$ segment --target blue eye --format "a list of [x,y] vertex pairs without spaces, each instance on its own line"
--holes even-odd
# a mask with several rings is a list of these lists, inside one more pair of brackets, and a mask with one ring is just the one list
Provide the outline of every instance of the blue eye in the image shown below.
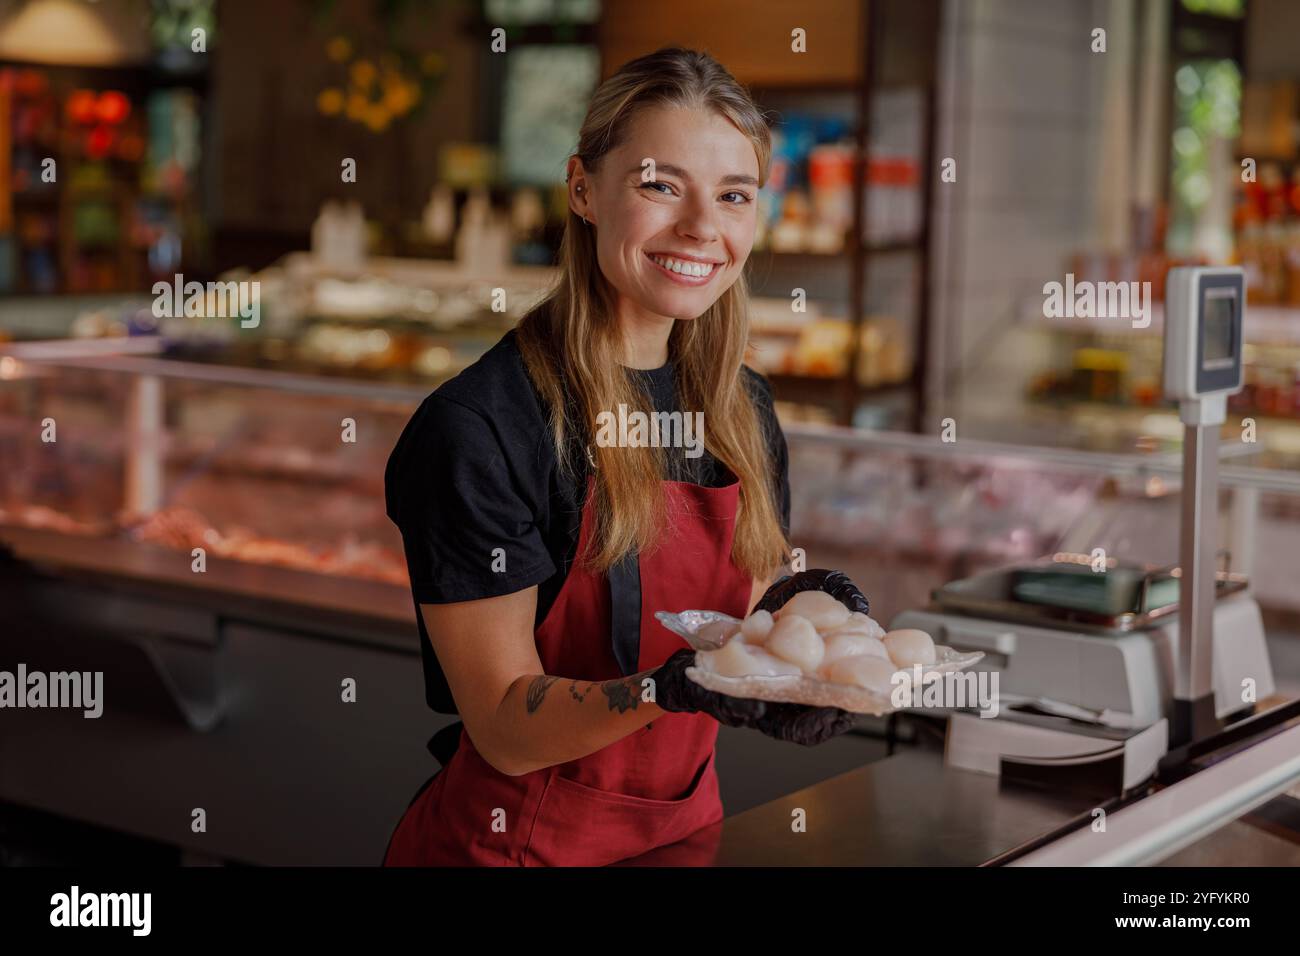
[[728,201],[729,204],[743,204],[752,201],[750,196],[744,192],[736,191],[733,191],[723,194],[724,200],[726,196],[736,196],[741,198]]
[[672,188],[666,183],[655,181],[649,181],[641,183],[641,188],[646,189],[651,189],[655,191],[660,191],[655,187],[663,187],[667,192],[661,194],[671,194]]

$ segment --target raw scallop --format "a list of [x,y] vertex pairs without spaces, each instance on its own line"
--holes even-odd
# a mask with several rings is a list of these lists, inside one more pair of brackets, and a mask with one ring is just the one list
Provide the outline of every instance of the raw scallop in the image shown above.
[[830,630],[839,627],[848,622],[850,615],[850,610],[828,593],[820,591],[803,591],[794,595],[774,616],[779,620],[789,615],[805,618],[818,630]]
[[887,660],[872,656],[855,656],[841,659],[832,664],[827,670],[827,679],[833,683],[863,688],[884,695],[889,695],[893,690],[892,679],[896,671],[894,665]]
[[853,612],[847,622],[831,630],[824,632],[824,636],[828,639],[832,636],[849,633],[866,635],[880,640],[886,632],[876,621],[865,614],[858,612]]
[[884,644],[877,638],[858,633],[837,633],[827,638],[825,644],[825,652],[820,665],[824,668],[840,659],[857,656],[873,656],[888,661],[890,657]]
[[715,651],[704,652],[712,671],[724,677],[733,677],[798,675],[801,673],[797,665],[776,658],[760,649],[752,648],[738,637],[731,640],[721,648]]
[[934,643],[928,633],[914,629],[900,629],[886,633],[883,642],[893,663],[899,667],[910,667],[914,665],[931,665],[935,663],[936,656]]
[[764,644],[774,624],[772,615],[767,610],[757,610],[741,623],[741,630],[746,641],[752,644]]
[[821,663],[825,649],[824,642],[811,621],[794,614],[784,614],[774,625],[769,634],[766,643],[767,650],[778,657],[795,664],[806,673],[813,673]]

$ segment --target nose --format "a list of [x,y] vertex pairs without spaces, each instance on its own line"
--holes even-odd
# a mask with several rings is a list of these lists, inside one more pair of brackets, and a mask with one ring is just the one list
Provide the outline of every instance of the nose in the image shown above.
[[680,236],[702,244],[716,241],[721,235],[715,220],[716,211],[712,202],[706,196],[698,195],[681,206],[682,213],[677,223],[676,230]]

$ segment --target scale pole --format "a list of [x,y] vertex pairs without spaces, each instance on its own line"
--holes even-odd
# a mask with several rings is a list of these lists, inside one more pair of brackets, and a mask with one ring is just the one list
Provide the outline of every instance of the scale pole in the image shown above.
[[1181,500],[1178,665],[1176,669],[1170,744],[1178,747],[1220,731],[1213,688],[1213,638],[1216,583],[1215,579],[1218,532],[1218,461],[1219,429],[1217,424],[1186,424],[1184,434],[1182,495]]
[[1245,274],[1242,267],[1181,266],[1170,269],[1166,277],[1166,309],[1163,348],[1163,381],[1165,398],[1179,401],[1179,416],[1184,425],[1179,565],[1178,656],[1173,689],[1170,735],[1170,748],[1180,748],[1218,732],[1213,677],[1218,532],[1218,462],[1219,428],[1225,423],[1228,396],[1240,392],[1243,381],[1243,326],[1247,300]]

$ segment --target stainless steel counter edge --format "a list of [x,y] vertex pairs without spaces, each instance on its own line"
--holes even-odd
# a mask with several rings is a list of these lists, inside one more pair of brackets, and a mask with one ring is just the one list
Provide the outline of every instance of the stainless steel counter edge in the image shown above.
[[1008,864],[1016,866],[1129,866],[1156,864],[1281,793],[1300,780],[1300,725],[1296,725],[1108,815],[1104,831],[1083,828]]

